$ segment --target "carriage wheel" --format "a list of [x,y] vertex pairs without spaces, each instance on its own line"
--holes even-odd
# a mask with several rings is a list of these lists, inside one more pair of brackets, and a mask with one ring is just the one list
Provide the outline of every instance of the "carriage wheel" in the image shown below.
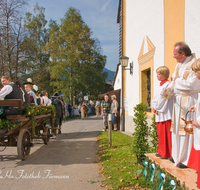
[[45,134],[42,138],[43,140],[45,145],[48,145],[49,143],[50,136],[52,136],[50,133],[50,129],[47,127],[45,127],[43,135],[44,134]]
[[17,147],[18,157],[23,160],[27,159],[30,152],[31,144],[31,137],[30,132],[26,129],[22,129],[19,134],[17,142]]

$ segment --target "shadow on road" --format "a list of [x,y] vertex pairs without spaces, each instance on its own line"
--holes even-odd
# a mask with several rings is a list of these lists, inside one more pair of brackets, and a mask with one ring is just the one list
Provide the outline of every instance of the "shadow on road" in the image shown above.
[[97,135],[101,133],[101,131],[93,131],[89,132],[79,132],[63,134],[58,135],[56,141],[50,141],[49,145],[45,145],[41,147],[29,156],[27,160],[19,162],[17,165],[25,165],[32,164],[61,165],[82,164],[94,163],[96,155],[96,152],[98,148],[96,141],[96,139]]
[[[77,120],[81,120],[79,121],[83,120],[82,121],[97,120],[101,120],[104,118],[93,116],[89,116],[86,118],[84,118],[84,120],[77,118],[75,119]],[[64,123],[72,121],[73,120],[67,120],[65,121],[64,122]]]
[[18,156],[16,155],[0,155],[1,164],[3,160],[4,163],[6,161],[17,160],[18,158]]
[[[64,129],[64,133],[57,135],[57,140],[50,139],[49,145],[45,145],[41,139],[37,140],[34,140],[35,149],[31,149],[36,151],[30,154],[27,160],[23,161],[18,160],[17,151],[15,156],[15,151],[13,148],[17,149],[17,147],[10,147],[12,152],[10,155],[10,153],[6,154],[2,152],[0,156],[0,163],[2,164],[5,162],[14,160],[17,166],[40,164],[51,165],[61,165],[82,164],[86,164],[95,162],[96,153],[98,149],[98,144],[97,146],[96,140],[97,136],[102,132],[98,126],[98,130],[87,126],[90,125],[90,121],[92,120],[96,123],[96,120],[102,120],[102,118],[92,117],[91,116],[84,120],[78,119],[87,127],[81,127],[77,129],[81,131],[73,130],[73,120],[69,125],[67,124]],[[71,127],[69,130],[65,130],[70,126]],[[89,123],[86,122],[89,121]]]

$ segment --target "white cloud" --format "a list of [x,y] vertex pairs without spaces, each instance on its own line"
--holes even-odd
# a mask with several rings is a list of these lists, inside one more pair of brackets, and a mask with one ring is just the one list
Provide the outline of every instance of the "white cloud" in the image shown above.
[[104,12],[106,9],[108,5],[111,1],[112,0],[109,0],[105,3],[104,4],[101,9],[101,12]]

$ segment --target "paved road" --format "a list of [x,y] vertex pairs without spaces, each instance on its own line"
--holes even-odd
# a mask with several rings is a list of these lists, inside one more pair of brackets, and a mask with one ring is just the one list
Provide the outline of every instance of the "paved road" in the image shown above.
[[[78,119],[65,122],[62,129],[62,134],[58,135],[56,140],[51,139],[49,145],[44,145],[41,140],[34,141],[34,146],[31,150],[28,160],[22,161],[17,158],[17,147],[9,147],[4,151],[0,153],[3,157],[3,161],[0,161],[0,189],[13,190],[53,190],[57,189],[62,190],[76,190],[81,189],[90,190],[103,189],[99,186],[101,183],[102,177],[99,173],[98,165],[93,162],[95,162],[96,152],[98,148],[96,141],[97,135],[101,133],[102,125],[102,119],[93,116],[85,120]],[[4,148],[1,146],[0,150]],[[91,184],[90,182],[96,182]]]

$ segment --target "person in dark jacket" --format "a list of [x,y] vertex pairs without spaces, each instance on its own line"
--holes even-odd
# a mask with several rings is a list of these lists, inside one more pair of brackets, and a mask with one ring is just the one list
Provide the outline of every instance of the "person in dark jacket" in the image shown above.
[[104,101],[102,102],[101,111],[103,118],[103,122],[104,126],[103,131],[106,131],[108,128],[108,114],[111,113],[111,103],[108,97],[108,95],[105,95],[104,97]]
[[72,109],[71,103],[69,103],[68,106],[69,117],[71,117]]
[[[0,100],[9,99],[21,99],[24,103],[24,95],[20,88],[15,84],[12,82],[11,81],[10,77],[6,76],[2,76],[1,78],[1,82],[3,86],[3,87],[0,92]],[[24,111],[18,108],[12,107],[4,107],[6,108],[1,108],[1,118],[3,118],[7,115],[21,115],[23,112]]]

